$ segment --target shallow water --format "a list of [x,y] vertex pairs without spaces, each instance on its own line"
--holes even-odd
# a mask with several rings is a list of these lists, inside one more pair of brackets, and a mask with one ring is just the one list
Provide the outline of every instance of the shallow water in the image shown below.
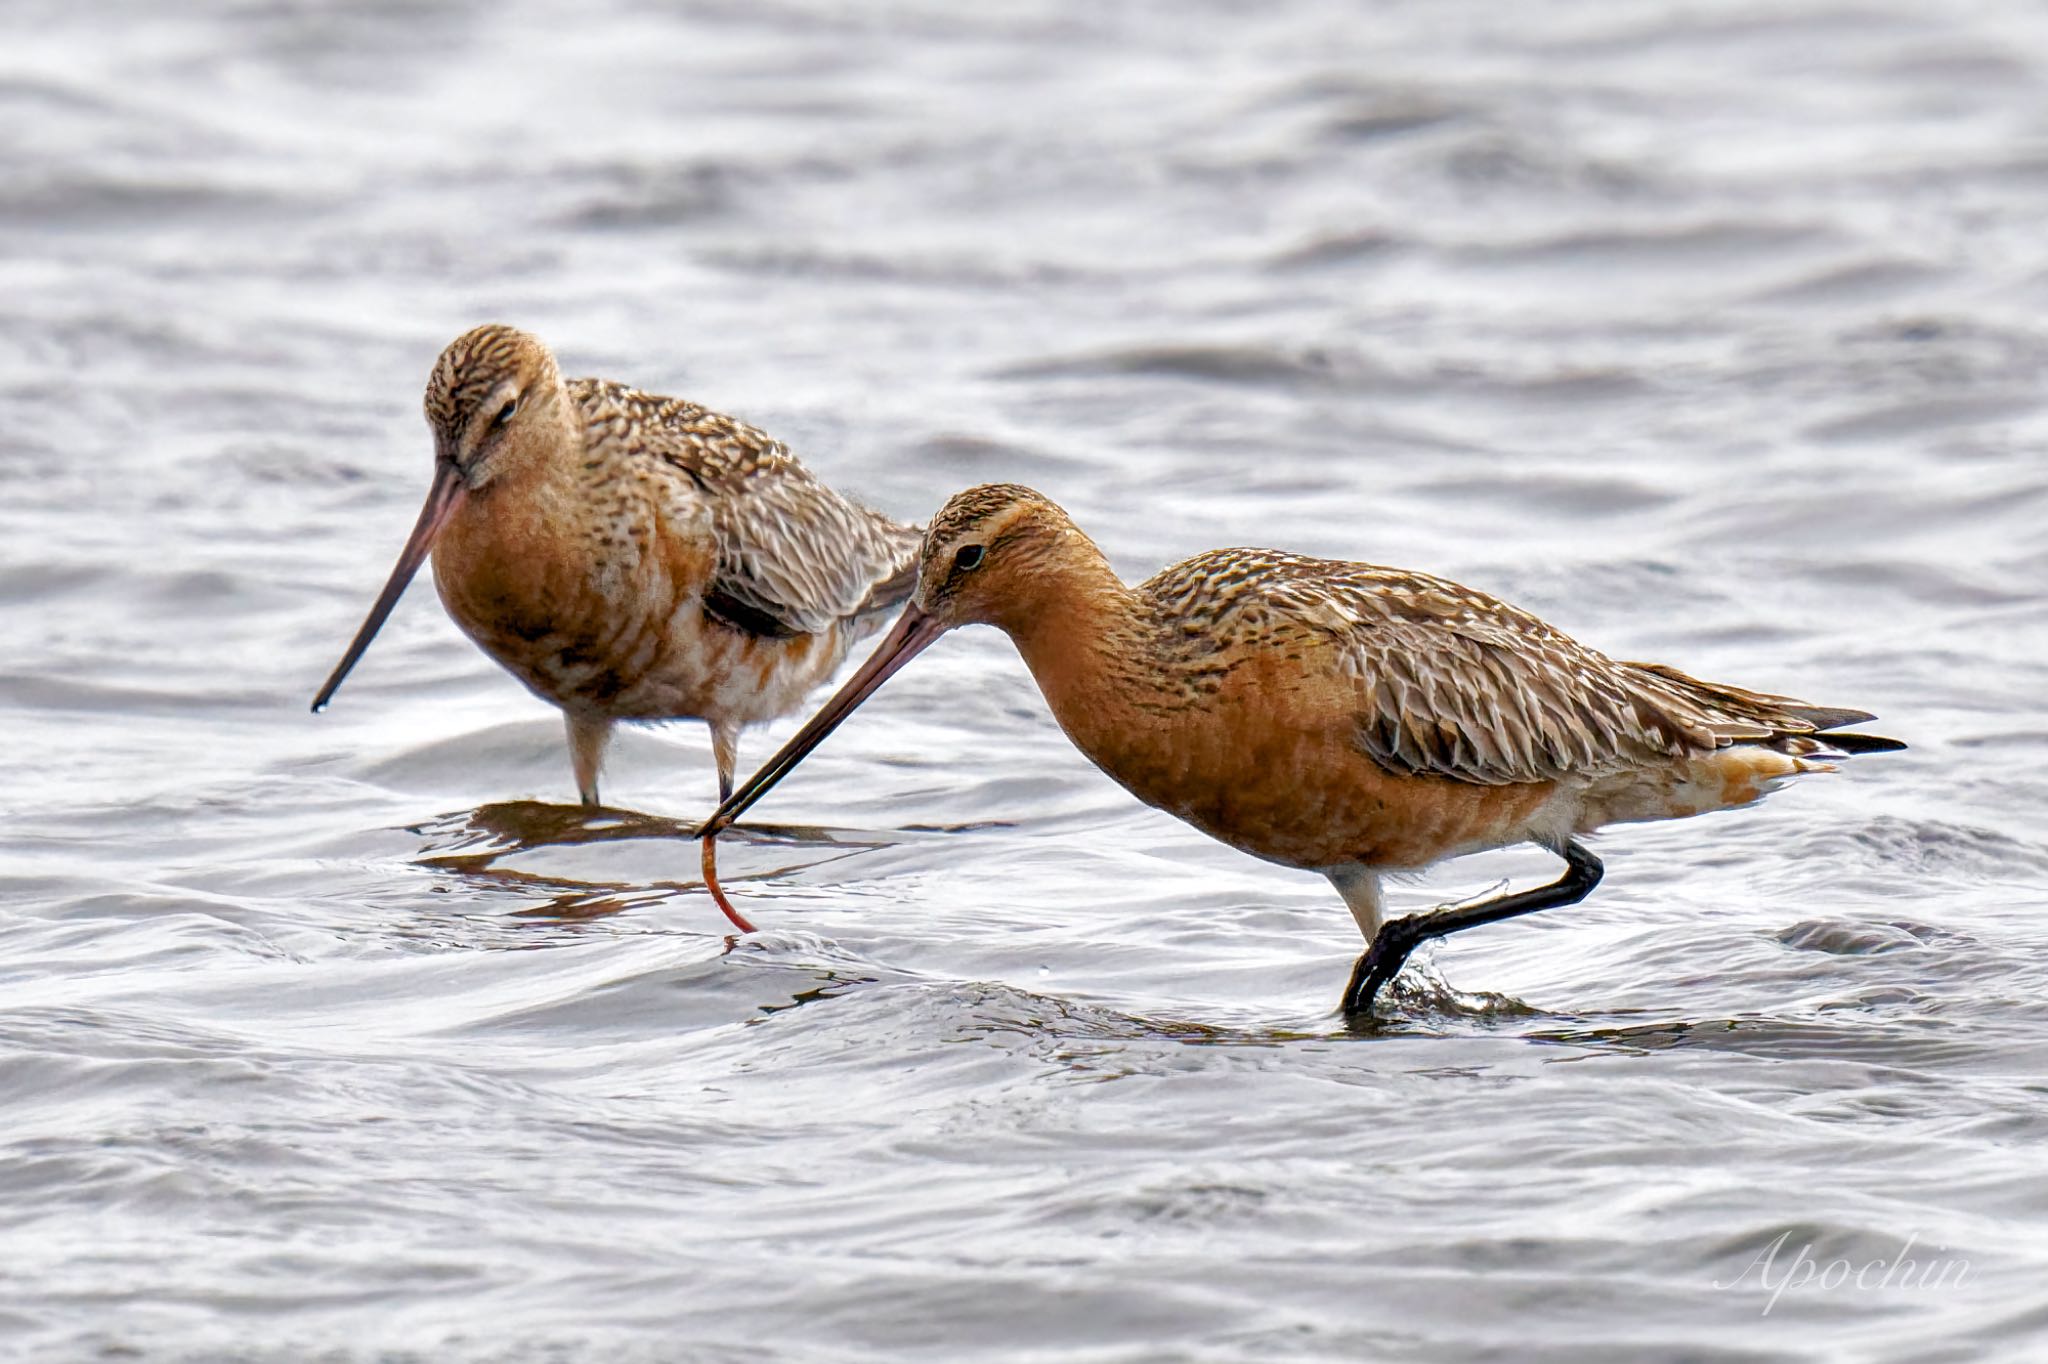
[[[2048,361],[2048,21],[2017,5],[1155,4],[536,6],[453,0],[423,6],[16,4],[0,23],[0,974],[0,1349],[48,1359],[1978,1359],[2029,1356],[2048,1341],[2047,717]],[[327,715],[305,712],[411,523],[429,463],[418,392],[446,340],[493,317],[536,329],[580,372],[688,395],[777,432],[834,482],[907,519],[972,481],[1027,481],[1062,501],[1133,576],[1212,544],[1261,543],[1436,570],[1522,603],[1609,652],[1878,712],[1913,747],[1736,813],[1603,838],[1609,880],[1586,905],[1444,943],[1381,1030],[1352,1036],[1332,1013],[1357,935],[1322,880],[1258,864],[1136,805],[1067,747],[1002,639],[969,631],[920,659],[759,808],[725,858],[758,936],[728,938],[680,834],[713,789],[701,726],[626,734],[606,794],[643,816],[582,818],[554,715],[483,660],[417,588]],[[1552,872],[1528,851],[1467,860],[1396,892],[1406,910]],[[749,734],[757,761],[796,721]]]

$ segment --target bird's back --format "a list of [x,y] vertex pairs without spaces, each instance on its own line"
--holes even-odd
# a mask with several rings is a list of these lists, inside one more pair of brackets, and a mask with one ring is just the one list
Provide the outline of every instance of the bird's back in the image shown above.
[[701,563],[693,585],[702,620],[675,632],[664,666],[696,677],[688,712],[747,724],[789,711],[835,668],[855,642],[873,632],[914,586],[920,532],[853,501],[813,475],[783,444],[753,426],[684,399],[654,396],[608,380],[571,380],[568,391],[583,417],[590,459],[657,488],[655,512],[680,562]]
[[[1429,574],[1257,549],[1212,550],[1164,570],[1135,589],[1134,625],[1107,665],[1136,703],[1125,727],[1151,726],[1157,740],[1129,742],[1103,724],[1104,765],[1145,798],[1248,850],[1303,866],[1355,859],[1396,867],[1532,837],[1551,843],[1604,822],[1683,815],[1757,799],[1779,778],[1818,767],[1830,748],[1821,731],[1869,716],[1696,680],[1667,667],[1611,660],[1518,607]],[[1895,741],[1844,735],[1834,752],[1876,751]]]
[[685,400],[647,394],[612,381],[585,379],[569,383],[592,447],[656,471],[670,483],[672,497],[704,515],[717,553],[706,608],[732,615],[732,624],[772,638],[813,633],[893,608],[906,600],[915,578],[920,529],[897,522],[848,498],[813,475],[783,444],[755,427]]

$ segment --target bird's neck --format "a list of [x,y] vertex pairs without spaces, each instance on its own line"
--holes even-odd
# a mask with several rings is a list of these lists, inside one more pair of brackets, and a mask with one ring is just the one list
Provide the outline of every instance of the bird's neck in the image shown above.
[[1008,618],[994,621],[1010,635],[1060,725],[1084,752],[1100,761],[1131,713],[1142,678],[1142,661],[1152,652],[1153,623],[1138,594],[1124,584],[1098,550],[1084,539],[1032,574],[1032,590]]

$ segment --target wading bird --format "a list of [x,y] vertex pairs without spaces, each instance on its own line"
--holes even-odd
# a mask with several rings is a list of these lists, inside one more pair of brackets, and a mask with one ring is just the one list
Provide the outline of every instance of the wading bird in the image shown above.
[[[704,719],[709,725],[721,797],[730,794],[741,727],[788,713],[911,593],[920,533],[856,504],[815,479],[782,444],[749,426],[686,401],[650,395],[604,379],[563,379],[548,348],[527,332],[491,324],[462,335],[445,349],[432,370],[423,405],[434,439],[434,478],[413,532],[367,618],[312,704],[316,713],[329,702],[430,552],[438,594],[455,622],[479,647],[536,695],[564,711],[576,784],[584,805],[599,805],[598,775],[612,727],[619,720]],[[703,859],[707,888],[742,929],[749,926],[724,902],[708,848]]]
[[[1602,863],[1578,840],[1611,823],[1679,818],[1750,803],[1799,772],[1830,770],[1827,759],[1905,747],[1880,736],[1821,733],[1874,716],[1698,681],[1666,666],[1615,661],[1577,643],[1532,615],[1452,582],[1417,573],[1257,549],[1210,550],[1131,588],[1056,504],[1020,485],[984,485],[952,497],[925,533],[917,594],[868,661],[780,752],[725,802],[699,833],[709,840],[762,796],[887,679],[949,628],[993,624],[1013,640],[1060,726],[1086,756],[1134,795],[1234,847],[1279,864],[1324,873],[1348,905],[1369,945],[1344,992],[1344,1011],[1362,1015],[1421,941],[1583,899],[1601,880]],[[1551,849],[1567,866],[1556,884],[1387,921],[1380,887],[1384,874],[1418,871],[1448,857],[1525,842]]]

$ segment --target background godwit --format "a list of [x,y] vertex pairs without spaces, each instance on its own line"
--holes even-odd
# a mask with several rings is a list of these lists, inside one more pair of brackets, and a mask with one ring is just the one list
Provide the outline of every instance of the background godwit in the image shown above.
[[[1343,997],[1347,1013],[1362,1014],[1419,942],[1581,899],[1599,883],[1602,864],[1578,839],[1613,823],[1681,818],[1753,803],[1789,776],[1830,769],[1826,758],[1904,748],[1887,737],[1821,733],[1874,716],[1695,680],[1667,666],[1613,661],[1493,597],[1429,575],[1257,549],[1218,549],[1173,565],[1132,589],[1059,507],[1029,488],[998,483],[956,494],[934,519],[924,544],[919,592],[881,645],[844,687],[701,830],[706,841],[763,795],[900,667],[952,627],[993,624],[1013,639],[1060,725],[1086,756],[1135,795],[1231,845],[1279,864],[1323,872],[1344,898],[1368,943]],[[1554,885],[1389,921],[1384,917],[1381,877],[1524,841],[1556,851],[1568,869]]]
[[[354,666],[429,553],[442,602],[461,629],[516,679],[564,712],[577,787],[584,805],[599,805],[598,774],[613,727],[619,720],[703,719],[709,724],[721,798],[730,793],[740,729],[791,711],[911,589],[919,533],[849,500],[817,480],[780,443],[749,426],[686,401],[647,394],[607,380],[562,378],[551,352],[535,337],[510,327],[486,324],[458,337],[440,354],[425,392],[425,412],[434,437],[434,476],[425,504],[381,594],[311,706],[322,710]],[[706,853],[706,886],[735,923],[750,927],[725,901]]]

